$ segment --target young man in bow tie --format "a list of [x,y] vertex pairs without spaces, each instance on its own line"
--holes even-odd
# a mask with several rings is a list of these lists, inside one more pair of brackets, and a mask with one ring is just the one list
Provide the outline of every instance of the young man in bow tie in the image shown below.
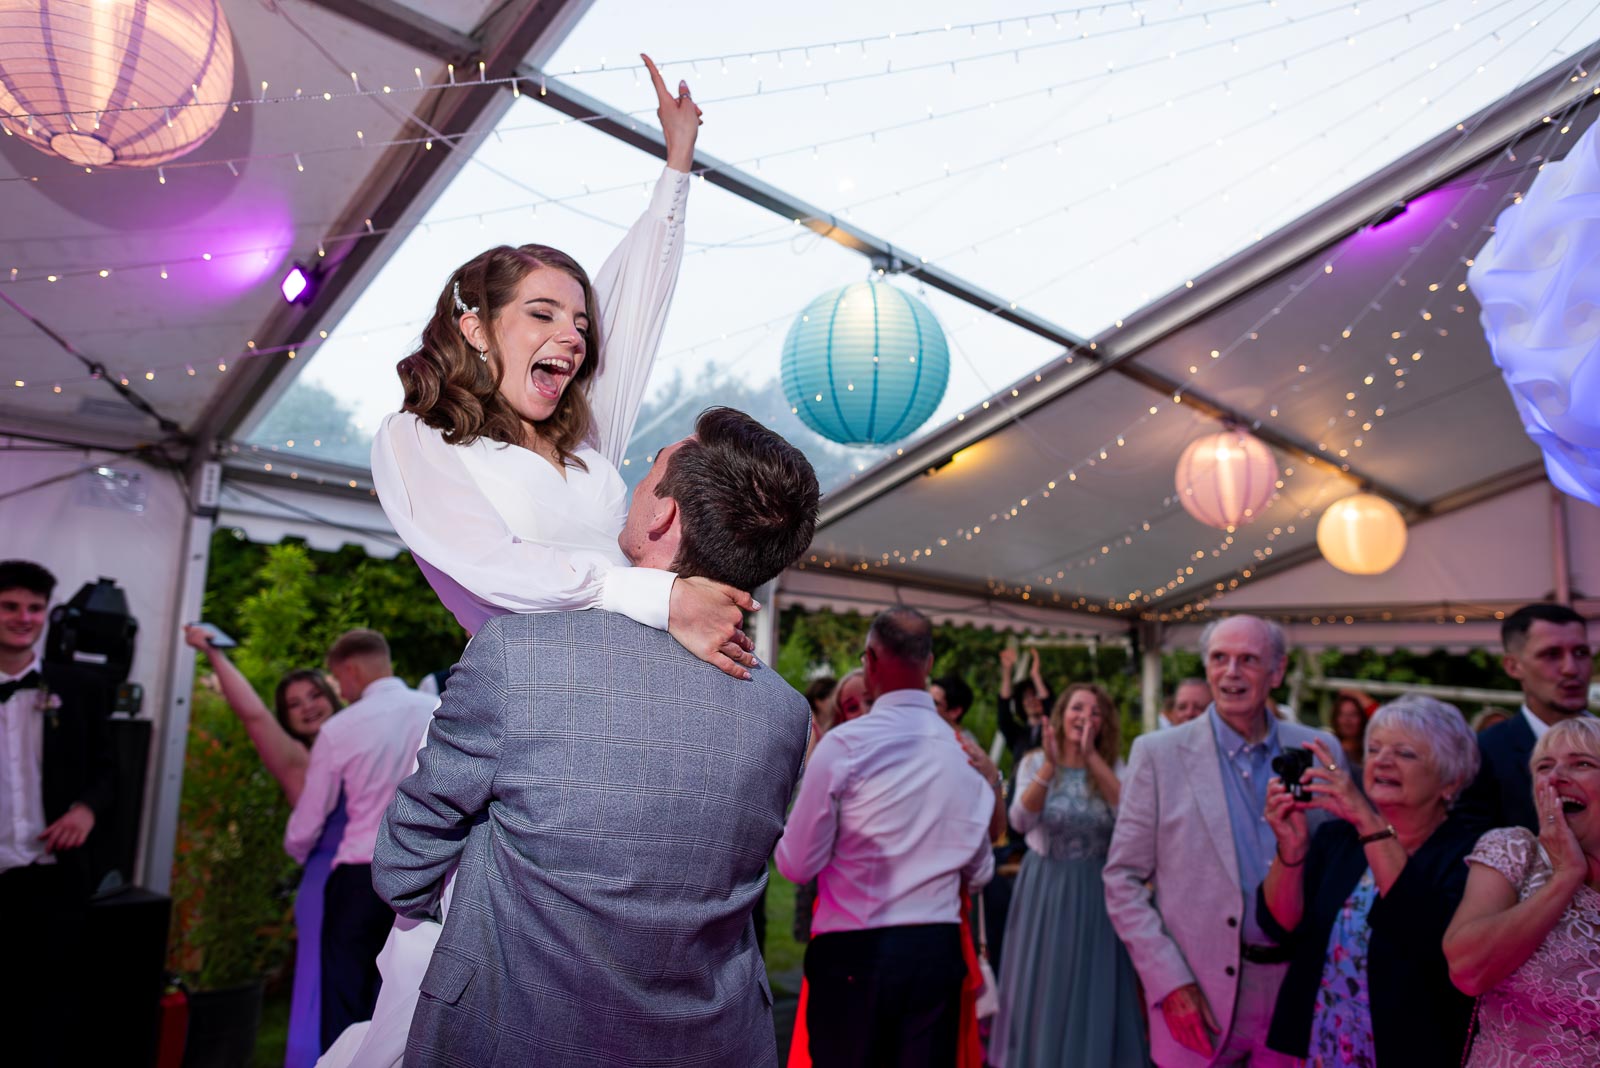
[[44,568],[30,561],[0,561],[0,917],[6,917],[6,967],[0,969],[0,1003],[8,1017],[22,1024],[7,1040],[21,1065],[72,1064],[66,1008],[73,1002],[70,983],[78,963],[84,910],[89,894],[89,859],[84,845],[113,800],[115,763],[106,721],[111,705],[104,688],[57,667],[42,665],[37,648],[44,631],[55,578]]

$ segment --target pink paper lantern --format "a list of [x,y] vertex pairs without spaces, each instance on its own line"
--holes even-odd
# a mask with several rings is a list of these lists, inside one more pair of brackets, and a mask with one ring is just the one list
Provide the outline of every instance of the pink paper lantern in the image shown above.
[[86,167],[151,167],[179,158],[205,141],[221,122],[232,90],[234,58],[231,33],[218,0],[0,0],[0,125],[38,150]]
[[1175,482],[1180,503],[1187,512],[1202,523],[1229,531],[1256,518],[1275,493],[1279,472],[1273,453],[1266,445],[1242,430],[1230,428],[1198,439],[1186,447],[1177,464]]

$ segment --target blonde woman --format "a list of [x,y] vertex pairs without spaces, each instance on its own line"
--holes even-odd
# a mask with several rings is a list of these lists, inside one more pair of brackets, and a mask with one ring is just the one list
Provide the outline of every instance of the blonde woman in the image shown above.
[[1600,1062],[1600,720],[1586,714],[1553,725],[1536,744],[1531,759],[1539,834],[1518,826],[1485,833],[1467,859],[1470,867],[1465,894],[1443,941],[1452,980],[1463,993],[1479,996],[1478,1032],[1467,1062],[1469,1068],[1536,1065],[1540,1068],[1591,1068]]

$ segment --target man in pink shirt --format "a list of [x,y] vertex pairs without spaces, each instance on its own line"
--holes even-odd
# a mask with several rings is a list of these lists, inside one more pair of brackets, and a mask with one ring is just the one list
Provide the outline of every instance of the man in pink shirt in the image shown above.
[[957,1046],[960,992],[965,973],[959,929],[962,893],[984,886],[994,871],[988,830],[996,799],[990,787],[970,763],[952,728],[940,718],[926,687],[933,657],[930,620],[908,607],[882,612],[871,625],[862,659],[870,714],[833,728],[816,746],[775,856],[779,870],[795,884],[818,880],[818,904],[804,966],[810,989],[807,1019],[813,1063],[831,1066],[954,1065]]

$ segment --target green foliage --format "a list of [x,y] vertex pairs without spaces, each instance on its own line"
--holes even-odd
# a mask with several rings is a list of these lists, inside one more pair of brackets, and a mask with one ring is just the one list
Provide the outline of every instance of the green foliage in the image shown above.
[[219,989],[271,975],[287,961],[292,943],[292,896],[299,869],[282,851],[282,834],[289,810],[279,786],[264,769],[238,719],[219,696],[197,686],[191,715],[173,880],[175,915],[172,965],[196,989]]
[[769,877],[765,903],[766,919],[764,958],[769,980],[776,991],[798,996],[798,983],[790,980],[802,968],[805,945],[795,941],[793,931],[795,900],[795,887],[778,872],[775,863],[769,863]]
[[[276,781],[267,773],[239,720],[216,693],[195,685],[173,876],[175,915],[170,965],[198,989],[212,989],[274,975],[289,958],[293,944],[292,901],[300,870],[282,851],[282,834],[290,810]],[[263,548],[222,529],[214,536],[204,615],[241,642],[231,658],[270,707],[278,678],[294,669],[321,666],[327,645],[346,629],[369,626],[387,635],[398,673],[410,681],[455,662],[465,638],[407,555],[390,561],[371,559],[355,546],[324,554],[290,542]]]
[[386,635],[398,674],[414,685],[422,676],[455,663],[467,639],[407,553],[390,560],[373,559],[355,545],[332,552],[315,551],[295,542],[260,547],[227,528],[214,533],[204,615],[242,643],[233,660],[265,696],[288,670],[321,666],[326,648],[339,634],[356,627],[370,627]]
[[[810,612],[792,608],[782,613],[777,668],[788,682],[800,690],[818,673],[829,673],[837,677],[856,666],[871,619],[859,613]],[[998,729],[997,701],[1000,678],[999,657],[1001,650],[1017,639],[1009,633],[962,625],[940,624],[935,627],[933,676],[959,675],[973,688],[974,701],[962,723],[987,747]],[[1106,686],[1120,711],[1124,752],[1141,729],[1139,678],[1129,672],[1131,662],[1126,650],[1116,646],[1048,645],[1040,648],[1041,672],[1047,685],[1057,694],[1074,681],[1094,681]],[[1188,666],[1180,661],[1172,666],[1175,672]]]

